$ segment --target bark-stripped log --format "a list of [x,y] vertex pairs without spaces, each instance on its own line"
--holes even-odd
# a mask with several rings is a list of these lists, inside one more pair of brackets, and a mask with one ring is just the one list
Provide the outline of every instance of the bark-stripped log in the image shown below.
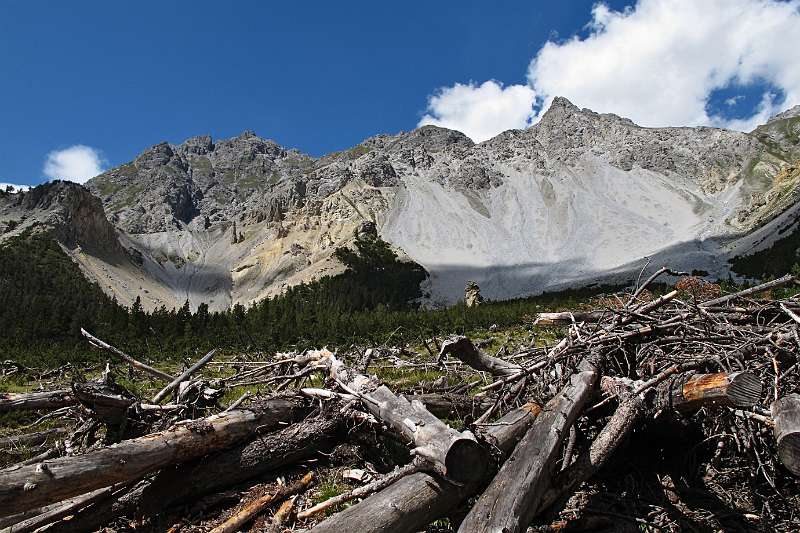
[[689,371],[678,376],[673,380],[664,382],[658,389],[657,405],[661,408],[671,408],[683,412],[695,411],[701,407],[720,406],[745,407],[753,406],[759,402],[762,391],[762,383],[753,372],[746,372],[703,374],[694,374]]
[[605,311],[592,311],[588,312],[582,311],[566,311],[562,312],[546,312],[538,313],[533,323],[534,325],[545,326],[556,326],[569,325],[574,322],[578,322],[596,323],[610,315]]
[[773,402],[771,408],[778,454],[781,463],[796,476],[800,476],[800,394],[791,394]]
[[518,365],[486,354],[481,351],[465,336],[457,336],[446,340],[442,343],[439,358],[440,361],[448,355],[453,356],[462,361],[471,367],[479,371],[485,371],[499,377],[513,375],[519,373],[523,368]]
[[157,378],[165,380],[170,383],[174,377],[137,360],[113,346],[95,337],[81,327],[81,334],[88,339],[92,344],[109,351],[113,353],[134,367],[150,374]]
[[0,393],[0,413],[24,410],[35,410],[44,409],[51,410],[67,406],[73,405],[77,402],[70,390],[58,390],[54,391],[25,393]]
[[788,284],[795,281],[796,277],[788,274],[780,278],[728,295],[700,303],[700,307],[706,307],[717,306],[737,298],[749,296],[761,292],[784,285]]
[[119,497],[87,509],[70,520],[59,523],[54,531],[71,533],[96,530],[118,515],[139,518],[147,518],[156,516],[170,506],[191,502],[204,495],[219,491],[314,456],[319,452],[329,450],[339,442],[344,426],[345,416],[340,412],[332,410],[323,416],[307,419],[275,432],[260,436],[251,442],[175,467],[162,470],[150,481],[143,482]]
[[27,533],[38,529],[55,522],[66,516],[73,515],[81,509],[90,505],[94,502],[111,496],[114,490],[114,487],[105,487],[81,496],[64,501],[47,509],[42,513],[32,517],[19,521],[8,527],[0,531],[0,533]]
[[162,400],[182,382],[186,380],[209,362],[214,356],[216,352],[216,349],[212,349],[211,351],[171,382],[154,396],[152,400],[152,404],[157,404]]
[[295,418],[304,408],[297,399],[272,399],[265,402],[254,411],[236,411],[179,424],[168,430],[129,440],[78,456],[60,458],[28,466],[13,467],[0,471],[0,516],[10,515],[117,483],[131,481],[166,466],[184,462],[230,446],[244,439],[257,429],[274,428],[281,422]]
[[[408,476],[360,502],[331,516],[311,529],[309,533],[341,533],[345,531],[356,531],[360,533],[412,533],[424,528],[431,522],[450,513],[466,498],[473,494],[479,484],[455,485],[439,477],[420,472]],[[540,410],[534,403],[512,411],[492,424],[487,424],[481,434],[488,438],[489,442],[502,452],[510,451],[533,422]]]
[[562,444],[580,413],[586,401],[594,392],[598,379],[598,369],[585,360],[581,365],[581,371],[571,376],[569,384],[549,402],[511,454],[489,486],[476,503],[462,523],[459,532],[496,532],[513,533],[525,531],[540,505],[551,480],[555,464],[560,457]]
[[301,479],[287,486],[283,486],[273,493],[262,496],[246,504],[221,524],[213,529],[210,533],[234,533],[273,503],[281,501],[288,497],[303,491],[310,485],[313,479],[313,475],[310,471]]
[[426,394],[404,395],[410,401],[418,401],[422,403],[430,413],[439,418],[462,418],[466,415],[473,415],[491,407],[492,402],[484,399],[476,399],[467,395],[447,393],[437,393],[435,394]]
[[318,354],[318,363],[323,365],[328,369],[330,376],[348,392],[356,395],[363,400],[363,405],[377,418],[414,444],[413,453],[430,461],[439,468],[446,476],[459,483],[469,483],[483,478],[488,462],[488,454],[484,447],[479,444],[470,431],[460,432],[451,428],[429,412],[421,402],[408,400],[397,396],[386,386],[378,386],[373,379],[358,373],[347,367],[330,352],[322,349]]

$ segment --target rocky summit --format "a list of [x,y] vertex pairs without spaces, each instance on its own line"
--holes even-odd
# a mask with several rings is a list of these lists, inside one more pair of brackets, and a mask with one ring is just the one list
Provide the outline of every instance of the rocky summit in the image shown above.
[[84,187],[66,183],[47,184],[27,192],[0,196],[0,240],[30,229],[51,230],[88,276],[125,305],[140,296],[145,308],[207,302],[213,310],[253,302],[295,284],[342,271],[332,251],[351,242],[357,229],[367,222],[405,258],[419,263],[430,273],[429,304],[444,304],[463,298],[466,281],[473,280],[488,299],[510,298],[581,284],[628,282],[648,258],[680,269],[705,271],[714,278],[729,275],[731,259],[763,250],[795,228],[800,160],[800,106],[790,109],[749,133],[703,127],[643,128],[624,118],[580,108],[559,97],[536,125],[524,130],[510,130],[478,145],[459,132],[428,125],[407,133],[375,136],[348,150],[316,158],[246,132],[233,139],[216,141],[205,135],[178,144],[158,143],[129,163],[99,175]]

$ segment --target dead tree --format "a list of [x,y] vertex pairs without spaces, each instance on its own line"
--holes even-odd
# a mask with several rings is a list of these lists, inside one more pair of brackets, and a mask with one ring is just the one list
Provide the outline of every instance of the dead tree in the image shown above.
[[451,355],[462,361],[471,367],[479,371],[485,371],[499,377],[514,375],[521,371],[522,367],[518,365],[486,354],[477,349],[471,341],[466,336],[457,336],[444,341],[441,346],[439,361],[442,361],[446,356]]
[[44,409],[51,410],[76,404],[76,400],[70,390],[57,390],[55,391],[24,393],[0,393],[0,413],[23,410],[35,410]]
[[568,385],[554,398],[549,402],[520,442],[462,523],[459,532],[505,531],[510,533],[524,531],[534,516],[548,486],[564,440],[587,400],[593,394],[598,378],[598,368],[585,360],[581,363],[580,371],[572,376]]
[[245,438],[258,428],[276,427],[281,422],[293,419],[304,406],[296,399],[274,399],[266,402],[256,411],[236,411],[179,424],[168,430],[129,440],[79,456],[59,458],[31,465],[10,468],[0,471],[0,516],[17,513],[117,483],[131,481],[169,465],[181,463],[230,446]]

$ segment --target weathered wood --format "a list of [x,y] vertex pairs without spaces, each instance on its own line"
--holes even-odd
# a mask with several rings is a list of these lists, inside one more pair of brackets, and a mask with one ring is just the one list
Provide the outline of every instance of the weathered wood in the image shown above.
[[774,432],[777,444],[777,455],[783,465],[795,476],[800,476],[800,394],[793,393],[783,397],[773,402],[771,408],[774,425]]
[[291,514],[293,509],[295,500],[298,496],[293,496],[282,503],[269,522],[264,526],[263,533],[282,533],[284,530],[284,525]]
[[99,500],[109,497],[113,493],[114,487],[105,487],[77,497],[67,500],[56,505],[52,506],[42,513],[15,523],[4,529],[0,530],[0,533],[27,533],[38,529],[55,522],[66,516],[71,515]]
[[408,400],[395,394],[385,386],[378,386],[374,380],[356,372],[346,366],[329,351],[321,349],[318,353],[318,364],[324,365],[333,379],[348,392],[361,398],[366,409],[396,432],[409,440],[414,446],[412,453],[425,458],[440,468],[443,474],[459,483],[467,483],[482,479],[488,463],[488,454],[484,447],[479,444],[472,433],[468,431],[460,432],[451,428],[429,412],[421,402]]
[[536,514],[540,513],[560,499],[569,495],[583,482],[592,477],[607,461],[627,437],[644,414],[643,399],[637,395],[628,395],[620,404],[613,415],[592,443],[588,451],[578,456],[574,463],[565,466],[563,470],[556,474],[539,502]]
[[384,489],[390,485],[407,476],[425,469],[424,463],[414,461],[404,466],[398,468],[375,481],[366,485],[358,487],[352,490],[330,498],[298,514],[298,519],[304,520],[324,511],[329,508],[334,507],[357,498],[362,498],[369,495]]
[[780,278],[728,295],[711,300],[705,301],[698,305],[701,307],[707,307],[720,305],[734,299],[748,296],[794,282],[796,277],[788,274]]
[[230,446],[244,439],[257,429],[273,428],[283,421],[292,419],[303,407],[297,399],[271,399],[252,411],[236,411],[178,424],[168,430],[129,440],[78,456],[59,458],[33,465],[10,468],[0,471],[0,516],[13,514],[117,483],[131,481],[166,466],[184,462]]
[[181,383],[197,372],[210,361],[211,361],[216,353],[216,349],[213,349],[202,358],[176,378],[154,396],[152,400],[152,404],[158,404],[162,400]]
[[230,517],[221,524],[213,529],[210,533],[234,533],[273,503],[281,501],[289,496],[296,494],[304,490],[309,486],[313,479],[313,475],[310,471],[301,479],[296,481],[290,485],[282,487],[273,493],[262,496],[248,503],[238,510]]
[[344,428],[345,416],[337,410],[332,409],[323,415],[307,419],[277,431],[259,436],[250,442],[175,467],[162,470],[150,481],[145,481],[115,499],[87,509],[71,519],[57,524],[55,531],[68,532],[95,531],[117,516],[132,516],[138,518],[146,518],[156,516],[171,506],[191,502],[204,495],[219,491],[314,456],[319,452],[329,450],[339,442]]
[[25,393],[0,393],[0,413],[24,410],[35,410],[44,409],[51,410],[67,406],[73,405],[77,402],[70,390],[57,390],[55,391]]
[[610,314],[605,311],[565,311],[563,312],[543,312],[537,314],[533,324],[541,326],[556,326],[569,325],[575,322],[597,323]]
[[581,365],[581,371],[571,376],[569,384],[547,404],[495,477],[461,524],[458,532],[496,532],[513,533],[525,531],[540,505],[560,455],[563,442],[586,402],[594,392],[598,379],[598,369],[585,361]]
[[165,380],[169,382],[173,381],[173,376],[152,367],[133,358],[115,347],[108,344],[92,335],[87,331],[81,327],[81,334],[94,344],[113,353],[134,367],[150,374],[157,378]]
[[485,371],[499,377],[513,375],[518,373],[522,370],[521,366],[484,353],[475,347],[473,343],[465,336],[457,336],[446,340],[442,343],[439,357],[439,361],[443,360],[445,356],[453,356],[462,361],[471,367],[479,371]]
[[[477,489],[478,484],[455,485],[440,477],[420,472],[405,477],[358,503],[331,516],[311,529],[310,533],[341,533],[345,531],[354,531],[360,533],[413,533],[422,529],[434,520],[450,513]],[[502,454],[511,450],[534,421],[540,409],[534,404],[528,404],[522,408],[513,410],[493,423],[484,425],[481,435]]]
[[66,428],[53,428],[44,431],[28,434],[0,438],[0,450],[7,451],[13,451],[18,448],[36,446],[43,444],[49,439],[63,436],[69,433]]
[[424,394],[405,395],[410,402],[417,401],[422,403],[430,413],[439,418],[462,418],[466,415],[473,415],[491,407],[492,402],[485,399],[476,399],[470,396],[463,394],[441,393]]
[[671,408],[683,412],[695,411],[701,407],[718,406],[747,407],[755,405],[759,402],[762,391],[762,383],[753,372],[739,372],[729,373],[723,372],[711,374],[694,374],[690,372],[686,372],[677,376],[674,380],[665,382],[658,390],[659,396],[657,405],[662,408]]

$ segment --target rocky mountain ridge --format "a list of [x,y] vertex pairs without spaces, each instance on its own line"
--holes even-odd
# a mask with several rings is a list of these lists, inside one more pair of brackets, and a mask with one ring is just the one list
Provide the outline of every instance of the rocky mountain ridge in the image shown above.
[[[214,308],[255,301],[291,285],[342,269],[330,256],[335,248],[350,243],[354,232],[364,221],[375,225],[382,237],[430,272],[432,303],[449,303],[462,296],[466,280],[477,280],[487,298],[506,298],[603,280],[626,281],[646,256],[668,259],[675,268],[703,269],[716,276],[727,276],[730,257],[768,247],[776,234],[794,229],[792,213],[797,202],[800,107],[781,113],[750,134],[711,128],[644,128],[614,114],[599,114],[558,97],[537,124],[525,130],[510,130],[478,145],[459,132],[429,125],[407,133],[375,136],[348,150],[316,159],[246,132],[233,139],[214,141],[209,136],[194,137],[179,145],[157,144],[129,163],[94,178],[86,186],[101,202],[127,260],[107,260],[100,253],[77,258],[88,274],[124,303],[140,294],[146,307],[180,305],[187,297],[194,306],[205,300]],[[107,241],[107,230],[97,227],[98,237]]]

